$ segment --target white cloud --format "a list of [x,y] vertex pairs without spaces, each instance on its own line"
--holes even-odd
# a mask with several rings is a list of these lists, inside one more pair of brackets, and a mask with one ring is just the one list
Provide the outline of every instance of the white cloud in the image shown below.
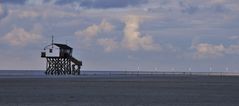
[[239,36],[229,36],[228,39],[231,40],[239,40]]
[[85,29],[81,31],[82,30],[75,32],[75,35],[79,37],[83,37],[88,40],[89,40],[94,37],[96,36],[99,31],[99,27],[97,25],[94,25],[90,26]]
[[231,45],[227,48],[226,53],[229,54],[239,54],[239,45]]
[[27,10],[29,11],[21,11],[19,15],[20,18],[34,18],[39,16],[41,15],[37,12],[32,10]]
[[103,31],[109,32],[113,31],[114,27],[113,25],[105,20],[102,20],[101,25],[100,23],[99,28]]
[[41,5],[46,4],[51,5],[55,4],[57,0],[48,0],[47,2],[44,0],[27,0],[26,3],[28,5]]
[[134,15],[130,15],[126,17],[125,20],[124,37],[122,43],[123,47],[133,51],[136,51],[140,49],[149,50],[158,50],[159,48],[159,47],[155,45],[151,36],[146,35],[142,36],[142,35],[139,31],[139,25],[142,20],[143,19],[139,16]]
[[12,30],[6,34],[1,38],[2,41],[10,45],[15,46],[24,46],[30,43],[34,43],[38,41],[40,38],[41,40],[41,34],[40,36],[41,31],[39,27],[40,26],[35,26],[35,28],[31,31],[29,32],[22,28],[14,27],[13,30]]
[[99,39],[97,40],[99,45],[103,46],[104,47],[104,51],[107,52],[112,52],[114,50],[118,48],[118,41],[117,43],[114,39],[106,38],[101,38],[103,39]]
[[86,28],[86,29],[75,32],[75,35],[82,39],[85,39],[83,40],[86,44],[89,41],[96,40],[99,45],[104,47],[104,49],[106,52],[110,52],[116,49],[117,48],[129,50],[134,51],[140,50],[153,51],[158,51],[159,49],[159,45],[155,44],[152,37],[148,35],[144,35],[143,37],[139,31],[139,25],[142,20],[143,17],[134,15],[129,15],[123,20],[125,24],[125,26],[123,32],[124,32],[123,39],[118,41],[117,41],[110,36],[110,38],[101,38],[103,37],[97,38],[97,35],[102,32],[112,32],[114,28],[114,26],[110,23],[104,20],[99,24],[94,24]]
[[227,54],[230,55],[230,54],[234,54],[238,55],[239,53],[239,45],[230,45],[226,47],[223,45],[222,44],[218,45],[214,45],[206,43],[199,43],[201,44],[197,44],[192,47],[195,49],[196,49],[196,53],[194,54],[194,58],[198,59],[211,58],[219,57],[223,56]]
[[200,59],[204,58],[208,58],[213,57],[223,56],[226,49],[222,44],[220,45],[213,45],[206,43],[200,43],[202,44],[198,44],[193,47],[194,48],[196,49],[196,54],[195,52],[194,58]]
[[101,20],[103,21],[98,25],[94,24],[90,26],[83,30],[78,30],[80,31],[75,32],[75,35],[79,37],[82,37],[86,40],[90,40],[94,38],[101,32],[109,32],[113,31],[114,27],[113,25],[105,20]]

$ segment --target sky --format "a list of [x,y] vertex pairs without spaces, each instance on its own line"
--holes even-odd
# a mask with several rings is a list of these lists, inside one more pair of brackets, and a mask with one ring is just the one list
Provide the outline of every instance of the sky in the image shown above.
[[74,48],[73,55],[77,58],[83,61],[83,70],[140,70],[147,71],[151,70],[158,71],[213,71],[218,72],[222,71],[239,72],[239,6],[239,0],[0,0],[0,70],[45,70],[45,59],[40,58],[40,53],[46,45],[50,44],[52,35],[54,35],[55,42],[67,44]]

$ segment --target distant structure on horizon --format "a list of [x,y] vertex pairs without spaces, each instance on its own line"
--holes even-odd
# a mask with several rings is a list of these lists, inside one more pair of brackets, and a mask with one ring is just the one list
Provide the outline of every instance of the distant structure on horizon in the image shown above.
[[55,43],[54,44],[53,37],[52,35],[52,42],[51,44],[44,47],[44,52],[41,52],[41,56],[42,58],[46,58],[46,69],[45,73],[48,75],[80,75],[80,70],[82,65],[82,61],[78,60],[72,56],[73,48],[65,44]]

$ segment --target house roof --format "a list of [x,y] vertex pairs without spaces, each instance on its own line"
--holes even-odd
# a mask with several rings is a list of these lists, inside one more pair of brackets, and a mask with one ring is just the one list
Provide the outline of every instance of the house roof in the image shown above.
[[61,49],[73,49],[71,47],[65,44],[61,44],[56,43],[52,44],[55,45],[59,47]]

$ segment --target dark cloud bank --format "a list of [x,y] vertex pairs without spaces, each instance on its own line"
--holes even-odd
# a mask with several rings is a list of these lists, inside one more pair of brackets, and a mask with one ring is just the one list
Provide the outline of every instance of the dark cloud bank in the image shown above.
[[[149,1],[145,0],[58,0],[54,3],[57,5],[62,5],[72,3],[79,3],[82,7],[87,8],[97,8],[101,9],[116,8],[122,8],[130,6],[135,6],[147,3]],[[0,2],[0,3],[15,4],[23,5],[28,1],[26,0],[3,0],[1,1]],[[50,2],[50,0],[45,0],[42,2],[46,3]]]

